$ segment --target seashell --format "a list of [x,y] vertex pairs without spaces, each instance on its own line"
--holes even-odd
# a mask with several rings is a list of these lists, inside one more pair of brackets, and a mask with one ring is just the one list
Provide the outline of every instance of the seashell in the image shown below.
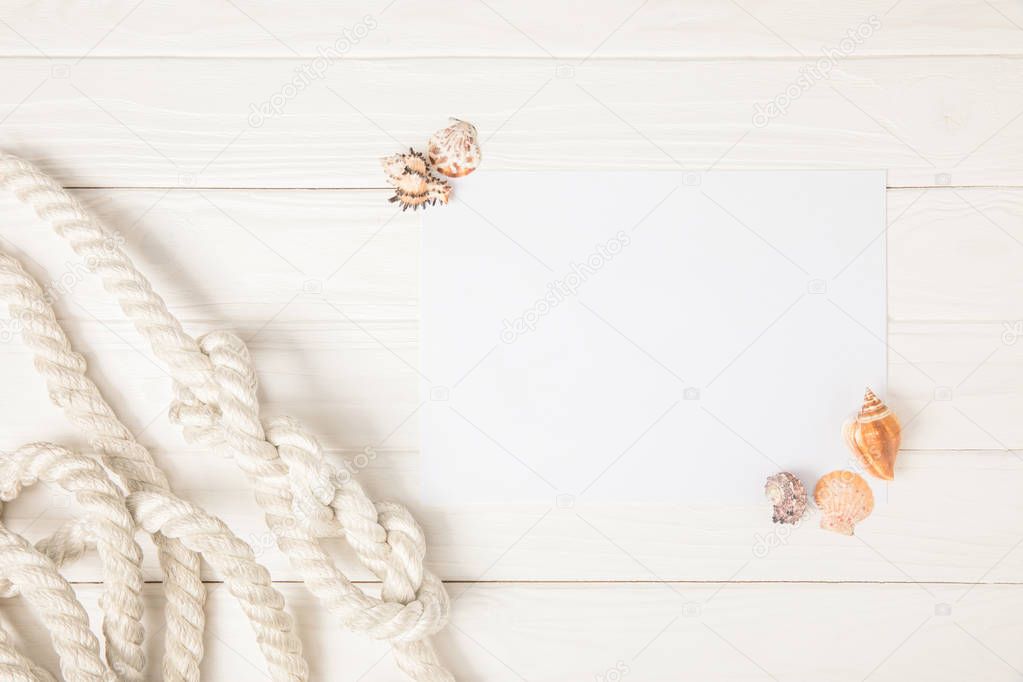
[[814,499],[822,513],[821,528],[852,536],[856,524],[865,519],[874,509],[874,499],[872,491],[865,479],[852,471],[833,471],[822,477],[817,483],[814,493]]
[[804,485],[797,477],[788,472],[781,472],[767,478],[765,486],[765,493],[773,505],[773,523],[794,524],[798,523],[803,516],[807,506],[807,493]]
[[843,426],[843,438],[868,473],[880,479],[889,480],[894,479],[894,468],[901,441],[901,429],[897,416],[867,387],[861,412]]
[[428,144],[428,154],[431,165],[439,172],[448,177],[462,177],[474,171],[481,161],[481,152],[478,142],[476,128],[470,123],[452,118],[453,124],[434,133],[430,138]]
[[396,193],[388,201],[400,203],[403,211],[410,207],[417,211],[419,206],[434,205],[438,200],[443,204],[448,203],[452,187],[447,182],[437,177],[430,172],[426,159],[423,154],[410,148],[408,153],[397,154],[381,159],[381,163]]

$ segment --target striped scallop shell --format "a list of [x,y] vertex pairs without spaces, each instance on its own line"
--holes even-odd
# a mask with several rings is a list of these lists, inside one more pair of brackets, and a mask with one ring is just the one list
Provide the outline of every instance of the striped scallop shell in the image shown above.
[[453,124],[433,134],[428,143],[428,154],[430,163],[435,170],[448,177],[463,177],[476,169],[481,160],[481,152],[478,142],[477,130],[471,123],[452,118]]
[[843,439],[869,474],[885,480],[892,480],[894,476],[894,468],[901,441],[901,429],[898,419],[888,406],[867,387],[862,407],[858,414],[843,426]]
[[822,477],[817,483],[814,494],[814,500],[822,513],[821,528],[847,535],[853,535],[855,525],[867,518],[874,508],[874,497],[869,484],[859,475],[850,471],[833,471]]

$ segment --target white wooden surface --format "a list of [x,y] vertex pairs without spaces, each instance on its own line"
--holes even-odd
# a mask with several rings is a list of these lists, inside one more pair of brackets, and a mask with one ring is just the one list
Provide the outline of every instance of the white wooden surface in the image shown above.
[[[438,642],[462,680],[677,680],[1014,680],[1023,675],[1023,501],[1023,425],[1023,91],[1023,6],[1018,2],[662,2],[452,2],[175,3],[146,0],[104,3],[13,2],[0,9],[0,145],[52,170],[125,239],[130,252],[193,333],[229,326],[249,339],[261,377],[266,413],[289,413],[309,423],[338,459],[373,453],[361,476],[370,490],[409,502],[428,531],[431,563],[455,596],[453,623]],[[608,508],[589,504],[428,508],[417,505],[418,220],[387,205],[376,157],[422,140],[451,113],[478,123],[485,141],[485,168],[888,168],[891,402],[905,421],[905,447],[888,500],[852,539],[825,534],[808,523],[787,534],[771,526],[762,508]],[[279,581],[302,628],[316,679],[386,680],[398,675],[383,646],[343,634],[315,606],[268,538],[247,485],[233,464],[190,450],[165,418],[170,382],[93,279],[80,277],[69,251],[25,212],[0,199],[0,247],[23,256],[43,282],[65,277],[57,308],[114,407],[154,450],[178,492],[224,518],[257,552]],[[48,401],[28,355],[0,326],[0,448],[39,438],[82,444]],[[236,607],[212,574],[207,669],[209,679],[259,678],[260,657]],[[753,125],[754,104],[772,99],[872,14],[881,27],[766,126]],[[278,115],[251,126],[249,105],[266,101],[347,28],[376,24]],[[75,512],[65,498],[41,487],[6,509],[9,524],[35,538]],[[19,599],[0,603],[0,617],[34,658],[53,661],[47,639]],[[66,572],[95,613],[97,564],[86,559]],[[355,578],[371,579],[338,547],[340,560]],[[149,618],[160,619],[161,597],[154,583]],[[160,579],[149,556],[148,578]]]

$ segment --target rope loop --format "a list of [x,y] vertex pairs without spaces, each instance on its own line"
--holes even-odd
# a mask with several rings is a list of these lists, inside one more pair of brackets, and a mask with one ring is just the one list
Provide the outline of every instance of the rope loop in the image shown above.
[[[86,360],[72,348],[52,309],[52,299],[13,257],[0,251],[0,295],[47,384],[51,399],[89,440],[95,455],[84,455],[50,443],[34,443],[0,456],[0,503],[14,499],[24,487],[42,481],[71,493],[85,512],[34,545],[0,524],[0,598],[21,594],[38,611],[53,640],[64,678],[76,682],[140,681],[145,675],[141,551],[134,538],[139,530],[151,534],[165,578],[164,680],[197,682],[203,651],[205,589],[200,574],[200,558],[214,568],[245,611],[274,681],[304,682],[310,674],[290,615],[267,570],[255,561],[254,551],[217,518],[174,494],[162,469],[122,423],[87,374]],[[231,332],[213,332],[196,339],[188,335],[122,248],[122,241],[103,227],[53,179],[18,157],[0,153],[0,186],[34,209],[96,274],[172,378],[173,401],[168,414],[192,445],[232,459],[247,476],[277,544],[309,588],[344,627],[392,643],[399,668],[418,682],[454,682],[429,639],[447,623],[451,604],[441,580],[425,567],[426,542],[421,528],[404,505],[373,501],[355,478],[357,467],[331,462],[315,437],[293,418],[262,419],[255,371],[247,345]],[[103,567],[103,656],[85,611],[57,569],[96,549]],[[368,595],[351,582],[321,545],[322,538],[343,537],[361,561],[381,582],[380,597]],[[0,678],[28,682],[52,682],[50,673],[20,654],[0,628]]]

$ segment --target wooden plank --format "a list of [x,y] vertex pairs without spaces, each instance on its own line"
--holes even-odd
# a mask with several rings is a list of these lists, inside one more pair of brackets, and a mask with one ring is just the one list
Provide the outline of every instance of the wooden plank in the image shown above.
[[[1023,484],[1023,461],[1001,451],[908,451],[901,454],[897,479],[853,539],[821,531],[816,512],[797,528],[772,526],[767,503],[760,507],[610,506],[591,503],[583,496],[542,505],[424,507],[417,503],[419,460],[417,452],[379,450],[358,474],[372,496],[407,502],[425,529],[429,542],[429,563],[442,578],[450,580],[664,580],[881,581],[885,582],[950,581],[1001,583],[1018,581],[1023,567],[1023,508],[1016,493]],[[161,448],[155,455],[180,495],[224,519],[239,537],[251,544],[278,581],[299,579],[267,530],[249,484],[233,463],[201,453]],[[76,512],[77,506],[62,492],[38,486],[5,509],[6,524],[33,539],[43,537]],[[338,541],[326,542],[346,572],[358,579],[373,579]],[[94,556],[65,571],[73,579],[84,580],[100,575]],[[146,539],[146,574],[149,579],[160,579],[154,552]],[[353,461],[358,451],[331,452],[333,462]]]
[[[265,323],[277,312],[276,321],[344,322],[344,317],[322,301],[328,300],[353,318],[365,321],[418,319],[419,215],[402,213],[387,202],[388,191],[113,190],[75,190],[75,194],[115,235],[116,242],[126,248],[179,318],[201,324]],[[66,319],[123,321],[123,314],[95,278],[77,265],[73,252],[30,211],[5,194],[0,194],[0,213],[4,218],[0,247],[17,254],[53,293],[60,315]]]
[[[298,294],[277,321],[343,321],[320,300],[330,300],[360,321],[418,319],[419,216],[400,212],[387,203],[388,191],[144,190],[74,190],[74,194],[115,234],[178,316],[189,322],[264,322]],[[889,190],[887,235],[864,230],[864,243],[887,236],[889,269],[889,316],[895,323],[1008,323],[1008,332],[1023,315],[1023,285],[1016,273],[1023,262],[1023,190],[1006,188],[945,188]],[[0,233],[2,247],[20,256],[53,290],[62,318],[118,322],[124,317],[93,277],[76,267],[74,254],[28,210],[6,195],[0,193],[0,211],[6,227]]]
[[[326,323],[248,324],[190,324],[194,332],[218,327],[235,329],[248,338],[261,383],[264,409],[269,413],[289,413],[309,423],[333,446],[356,450],[368,446],[407,449],[417,448],[418,436],[415,413],[420,403],[416,322],[357,321]],[[890,401],[906,422],[903,442],[906,449],[1023,449],[1023,429],[1018,422],[1023,361],[1019,344],[1003,345],[999,338],[1003,325],[931,325],[893,323],[890,337]],[[79,349],[91,364],[92,375],[133,428],[147,428],[147,438],[156,443],[178,443],[176,429],[158,419],[170,402],[169,378],[127,323],[77,322],[68,325]],[[37,437],[69,437],[62,416],[48,406],[42,383],[20,343],[0,344],[0,358],[7,379],[0,387],[0,399],[17,412],[2,437],[7,446]]]
[[890,288],[889,313],[891,318],[901,322],[934,322],[1009,323],[1005,331],[1020,334],[1014,323],[1023,316],[1023,281],[1018,275],[1023,262],[1023,192],[1005,188],[972,190],[946,188],[888,192],[889,229],[887,234],[889,251],[888,275]]
[[[749,682],[767,679],[826,679],[830,682],[921,679],[955,682],[966,679],[1005,682],[1018,679],[1023,660],[1018,644],[1023,628],[1017,615],[1023,604],[1023,591],[1018,586],[912,585],[826,585],[662,584],[608,585],[582,584],[480,584],[449,586],[453,596],[452,623],[435,638],[441,654],[458,679],[503,681],[626,680],[712,679],[733,682]],[[374,682],[401,677],[385,645],[342,631],[298,584],[278,585],[296,619],[313,679]],[[211,587],[203,676],[212,679],[260,678],[265,667],[245,617],[222,584]],[[37,619],[20,598],[8,601],[0,617],[24,653],[56,671],[56,658]],[[147,633],[159,632],[163,600],[159,584],[145,585]],[[98,620],[99,585],[81,585],[76,588],[92,619]],[[150,679],[159,679],[160,637],[149,636]]]
[[295,59],[103,59],[58,66],[42,59],[4,59],[5,87],[0,93],[0,145],[38,162],[66,185],[92,187],[381,187],[384,183],[377,158],[410,145],[420,146],[450,113],[475,121],[484,139],[484,165],[490,169],[598,169],[813,168],[889,168],[892,186],[1020,185],[1023,144],[1023,70],[1017,57],[895,57],[843,60],[823,80],[803,73],[810,62],[783,60],[662,61],[596,60],[565,70],[549,59],[426,59],[346,60],[294,90]]
[[1016,448],[1023,443],[1023,431],[1016,416],[1023,397],[1023,358],[1019,341],[1023,333],[1023,291],[1018,275],[1023,259],[1023,195],[1013,189],[890,191],[888,243],[890,376],[895,403],[913,420],[907,427],[906,446],[922,448]]
[[[430,535],[432,564],[444,578],[565,579],[648,579],[654,574],[679,579],[730,578],[793,580],[1011,580],[1023,567],[1023,553],[1011,551],[1023,531],[1023,509],[1013,501],[1023,481],[1023,462],[1004,449],[1023,447],[1023,431],[1017,418],[1023,374],[1022,344],[1003,341],[1004,321],[1020,319],[1015,268],[1021,247],[1010,237],[1023,235],[1023,190],[944,189],[889,192],[891,402],[906,423],[904,451],[890,501],[860,531],[867,545],[820,533],[810,524],[787,537],[770,526],[762,509],[623,509],[581,506],[570,509],[543,507],[415,509]],[[418,230],[415,216],[393,214],[382,191],[216,191],[90,190],[77,193],[102,219],[121,228],[127,246],[192,332],[232,327],[249,340],[261,381],[265,415],[290,414],[306,422],[338,459],[376,453],[361,476],[375,494],[413,502],[418,497],[418,267]],[[111,402],[144,443],[151,445],[180,493],[224,517],[240,536],[257,546],[279,578],[296,577],[269,540],[246,481],[234,465],[190,450],[164,416],[170,399],[169,380],[94,280],[74,267],[71,253],[37,221],[5,205],[0,210],[19,228],[4,235],[39,262],[30,267],[58,279],[58,308]],[[0,344],[0,402],[8,412],[0,448],[44,438],[85,446],[51,404],[26,352],[14,338]],[[42,489],[11,505],[7,518],[36,538],[74,511],[66,498]],[[92,561],[70,570],[77,577],[96,576]],[[355,576],[370,577],[339,550],[340,559]],[[780,547],[757,557],[770,542]]]
[[799,52],[818,55],[823,46],[834,46],[872,15],[877,17],[881,28],[856,47],[855,54],[1020,54],[1018,26],[1023,24],[1023,10],[1009,0],[952,2],[839,1],[823,7],[808,0],[779,4],[760,0],[712,5],[691,1],[618,3],[607,0],[586,3],[585,13],[569,2],[537,4],[496,0],[447,2],[442,13],[430,4],[365,0],[340,4],[321,0],[301,2],[300,7],[248,2],[217,3],[191,2],[169,4],[123,0],[86,8],[52,2],[8,2],[0,16],[0,51],[1,55],[68,57],[187,56],[312,56],[343,39],[341,46],[357,57],[453,56],[593,58],[620,57],[702,58],[728,56],[786,57]]
[[[1021,7],[1008,0],[795,3],[589,2],[586,6],[463,0],[444,6],[386,0],[290,5],[116,1],[84,11],[65,3],[9,2],[0,11],[0,147],[33,158],[73,187],[90,206],[119,227],[132,254],[193,333],[228,326],[251,340],[267,414],[297,415],[321,436],[336,464],[367,456],[358,476],[376,498],[408,500],[429,538],[429,566],[452,582],[453,622],[437,642],[459,679],[518,680],[1008,680],[1021,676],[1022,504],[1023,450],[1020,262],[1023,240]],[[480,125],[487,169],[890,168],[889,217],[889,399],[907,425],[897,480],[853,539],[823,533],[812,518],[790,531],[770,525],[765,508],[607,507],[565,497],[540,506],[424,507],[418,504],[418,222],[385,206],[377,156],[423,140],[450,113]],[[30,255],[106,395],[163,465],[180,494],[224,518],[281,581],[298,578],[267,534],[248,484],[233,463],[189,448],[165,418],[170,383],[106,296],[47,231],[0,200],[2,248]],[[280,583],[306,644],[313,679],[390,680],[400,676],[383,645],[342,633],[299,584]],[[5,412],[0,448],[43,437],[86,446],[51,405],[27,355],[0,324],[0,402]],[[261,678],[263,665],[248,626],[222,584],[212,585],[204,675],[211,679]],[[61,492],[39,486],[5,508],[5,523],[35,539],[79,511]],[[47,636],[19,598],[0,609],[0,622],[33,658],[54,663]],[[94,619],[98,613],[98,563],[92,555],[67,569]],[[160,585],[146,585],[148,631],[160,631]],[[339,61],[319,62],[317,53],[366,26]],[[372,579],[338,541],[327,544],[354,578]],[[847,51],[841,41],[873,15],[880,27]],[[830,78],[806,77],[824,50],[837,51]],[[792,87],[784,115],[755,117]],[[310,86],[291,96],[284,87],[304,72]],[[159,579],[151,546],[145,541],[147,577]],[[358,188],[369,191],[299,191],[295,188]],[[253,115],[272,100],[281,113]]]
[[[326,191],[90,190],[77,193],[117,233],[173,309],[196,335],[212,329],[233,329],[250,341],[262,378],[267,408],[293,411],[325,429],[324,436],[343,449],[374,445],[408,418],[418,404],[418,219],[387,206],[384,191]],[[926,449],[1023,448],[1023,428],[1016,416],[1023,384],[1023,290],[1016,275],[1023,262],[1023,190],[938,188],[889,192],[889,347],[892,401],[907,421],[905,447]],[[166,378],[108,295],[44,226],[4,197],[0,209],[20,229],[5,230],[5,246],[21,256],[51,291],[81,350],[85,350],[116,404],[142,427],[167,406]],[[18,395],[34,381],[30,365],[18,343],[2,343],[0,354],[9,355],[13,381],[0,388]],[[418,435],[413,419],[386,440],[389,448],[416,449]],[[0,324],[0,340],[12,341],[18,325]],[[26,419],[10,437],[24,437],[37,423]],[[160,442],[175,435],[156,424],[151,434]],[[40,425],[63,434],[59,416]],[[48,415],[46,405],[37,405],[33,414]],[[882,235],[865,234],[864,243]]]

